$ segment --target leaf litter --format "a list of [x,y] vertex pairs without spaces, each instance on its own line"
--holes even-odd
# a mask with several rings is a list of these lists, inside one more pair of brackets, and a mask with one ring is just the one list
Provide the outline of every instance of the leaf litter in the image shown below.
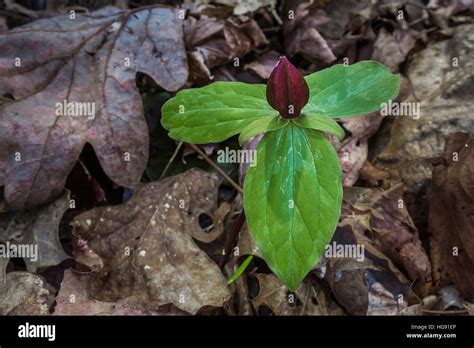
[[[472,315],[472,300],[470,208],[469,192],[472,182],[469,166],[471,119],[472,63],[469,59],[473,9],[458,2],[447,3],[343,1],[302,1],[280,7],[273,1],[183,3],[187,16],[180,18],[178,8],[165,7],[89,9],[71,21],[62,7],[36,11],[15,6],[5,12],[22,13],[25,19],[0,15],[0,186],[4,186],[0,222],[2,243],[39,243],[39,263],[0,258],[0,310],[2,314],[25,314],[172,315],[209,313],[208,307],[229,315],[275,315],[310,314],[393,315],[460,312]],[[149,145],[157,135],[146,128],[160,115],[146,108],[148,102],[170,97],[177,89],[201,86],[217,80],[264,83],[280,55],[288,55],[304,75],[348,58],[350,64],[365,59],[376,59],[402,75],[402,93],[397,102],[421,103],[420,119],[373,114],[340,122],[347,134],[343,143],[331,136],[343,166],[345,187],[342,219],[333,240],[344,245],[363,245],[366,253],[363,263],[350,258],[323,257],[296,292],[291,294],[267,268],[243,223],[234,241],[229,233],[242,206],[241,195],[223,195],[226,183],[212,174],[190,169],[203,162],[195,152],[176,157],[171,177],[155,182],[141,175],[150,164]],[[85,144],[91,144],[100,165],[89,169],[89,180],[98,188],[106,176],[118,187],[133,188],[133,197],[119,205],[102,195],[93,205],[104,205],[91,210],[71,209],[63,187]],[[57,116],[55,102],[95,102],[95,119]],[[255,256],[245,271],[229,286],[225,283],[249,254]],[[236,181],[244,179],[246,165],[225,168]],[[56,270],[63,282],[53,288],[44,270]],[[72,270],[59,267],[72,248],[76,264]],[[244,150],[256,149],[258,137],[244,143]],[[223,249],[231,247],[226,263],[219,269]],[[202,216],[210,217],[211,223],[202,228]],[[15,67],[12,57],[21,57],[21,67]],[[132,63],[128,69],[121,68],[129,55]],[[456,234],[445,224],[449,221],[456,225]],[[22,161],[18,162],[11,155],[19,151]],[[76,295],[76,304],[69,303],[70,294]],[[130,152],[130,161],[123,160],[125,152]],[[151,156],[160,157],[160,146]],[[71,220],[74,234],[66,227]],[[459,66],[453,66],[453,58],[458,58]],[[454,246],[460,253],[454,257]]]

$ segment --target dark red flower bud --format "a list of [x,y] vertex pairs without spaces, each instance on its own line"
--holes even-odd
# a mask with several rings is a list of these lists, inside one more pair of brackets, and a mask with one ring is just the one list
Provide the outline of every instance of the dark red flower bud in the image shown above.
[[266,92],[266,97],[269,104],[280,113],[281,116],[285,118],[294,118],[298,117],[303,107],[307,104],[309,97],[309,90],[306,82],[303,76],[288,60],[285,56],[282,56],[277,64],[271,73],[267,83]]

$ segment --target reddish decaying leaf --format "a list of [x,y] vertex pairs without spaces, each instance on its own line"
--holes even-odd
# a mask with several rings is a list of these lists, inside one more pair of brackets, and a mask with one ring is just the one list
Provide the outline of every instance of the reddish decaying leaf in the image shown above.
[[[7,208],[14,209],[35,206],[46,202],[61,194],[67,175],[73,167],[85,143],[92,145],[105,172],[116,184],[132,188],[140,179],[148,158],[148,134],[140,95],[136,89],[135,78],[138,71],[148,74],[163,88],[172,91],[181,87],[187,80],[187,67],[181,22],[175,10],[168,7],[151,7],[130,11],[121,11],[115,8],[108,7],[87,15],[77,14],[73,20],[67,15],[38,20],[0,35],[0,95],[12,96],[14,100],[0,104],[0,138],[2,145],[0,153],[0,186],[4,186]],[[61,105],[66,106],[65,110],[61,110]]]
[[295,118],[299,116],[302,108],[305,106],[309,98],[309,88],[302,74],[290,63],[286,57],[282,56],[270,75],[266,88],[266,95],[268,103],[279,112],[282,117],[287,118]]

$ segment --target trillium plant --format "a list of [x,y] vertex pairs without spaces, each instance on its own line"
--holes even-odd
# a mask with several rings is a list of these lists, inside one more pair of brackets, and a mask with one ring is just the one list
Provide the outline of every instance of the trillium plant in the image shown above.
[[336,65],[304,77],[285,57],[281,57],[271,74],[266,85],[235,82],[216,82],[204,87],[182,90],[162,107],[162,124],[173,139],[196,144],[219,142],[240,133],[239,142],[243,142],[259,134],[265,134],[257,147],[257,165],[248,169],[244,184],[244,208],[249,230],[264,259],[272,270],[291,291],[296,290],[305,276],[315,265],[321,257],[335,230],[339,219],[342,200],[342,173],[337,153],[324,133],[330,133],[341,139],[346,135],[335,119],[363,115],[380,109],[381,104],[394,98],[399,92],[400,76],[391,74],[382,64],[372,61],[364,61],[351,65]]

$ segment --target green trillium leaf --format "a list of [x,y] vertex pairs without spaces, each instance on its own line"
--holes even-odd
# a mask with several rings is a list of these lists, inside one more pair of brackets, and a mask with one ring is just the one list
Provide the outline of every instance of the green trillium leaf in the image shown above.
[[342,196],[341,170],[335,149],[320,131],[311,129],[303,129],[291,122],[283,128],[266,134],[257,147],[257,165],[248,169],[244,185],[244,207],[249,229],[263,257],[269,266],[290,290],[296,290],[305,276],[323,255],[325,247],[330,241],[339,219]]
[[257,84],[248,84],[237,82],[216,82],[204,87],[182,90],[173,98],[167,101],[162,108],[162,126],[169,131],[169,135],[172,139],[198,144],[213,142],[219,142],[239,133],[250,123],[263,117],[277,116],[278,112],[271,107],[266,100],[265,85]]
[[343,128],[332,118],[322,115],[311,115],[305,114],[293,120],[294,123],[301,127],[310,129],[314,129],[322,131],[327,132],[336,136],[341,140],[345,137],[345,133]]
[[305,78],[310,90],[310,98],[308,103],[303,109],[302,113],[311,113],[333,117],[349,117],[362,115],[379,110],[381,108],[381,104],[396,97],[398,95],[400,83],[400,77],[391,73],[384,65],[374,61],[362,61],[355,64],[346,66],[339,64],[307,76]]
[[285,126],[289,121],[289,120],[278,117],[270,116],[272,117],[266,117],[258,119],[252,122],[243,129],[239,137],[239,143],[241,144],[251,138],[259,134],[265,133],[269,131],[277,130]]

